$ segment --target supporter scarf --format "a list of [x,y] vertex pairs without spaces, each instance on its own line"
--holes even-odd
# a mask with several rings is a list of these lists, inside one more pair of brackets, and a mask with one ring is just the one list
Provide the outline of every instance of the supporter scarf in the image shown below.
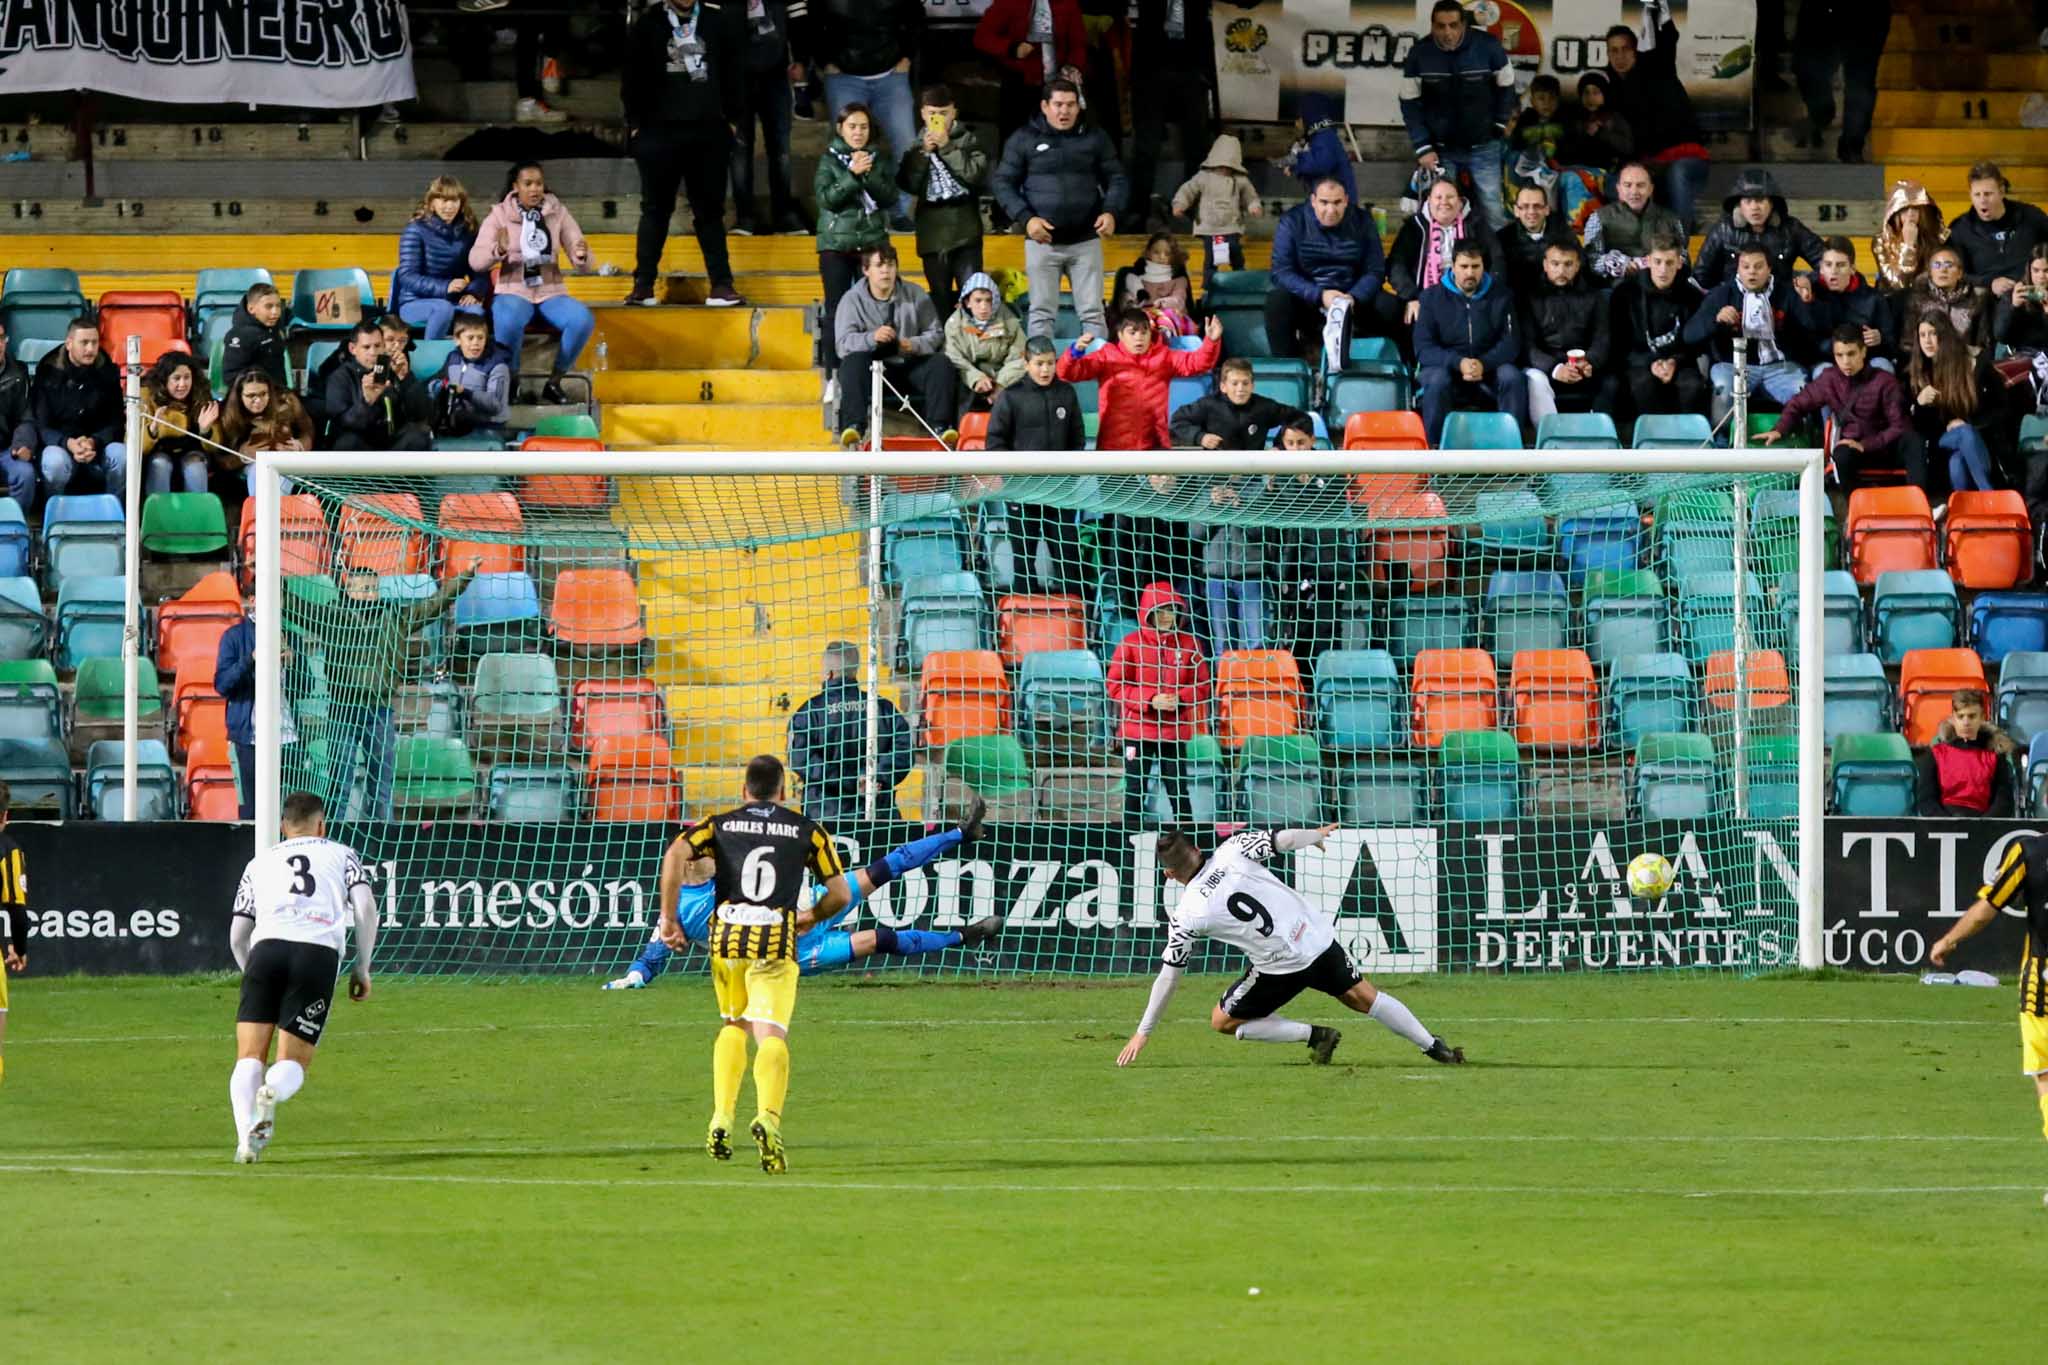
[[553,261],[553,244],[540,209],[522,209],[522,222],[519,242],[525,283],[529,287],[536,287],[540,285],[544,268]]
[[1775,323],[1770,280],[1761,291],[1751,292],[1737,280],[1742,314],[1742,335],[1755,344],[1754,362],[1759,365],[1775,364],[1785,358],[1775,339]]
[[931,203],[948,202],[968,197],[969,192],[944,162],[940,153],[934,150],[928,154],[930,165],[930,177],[927,184],[926,197]]
[[[876,212],[878,207],[876,201],[863,187],[859,193],[863,212],[869,214]],[[833,147],[829,153],[851,172],[851,152],[841,152]],[[938,159],[934,157],[935,165]]]
[[1421,281],[1423,290],[1433,288],[1440,283],[1452,260],[1456,245],[1461,238],[1467,209],[1453,225],[1439,226],[1425,212],[1417,216],[1425,235]]

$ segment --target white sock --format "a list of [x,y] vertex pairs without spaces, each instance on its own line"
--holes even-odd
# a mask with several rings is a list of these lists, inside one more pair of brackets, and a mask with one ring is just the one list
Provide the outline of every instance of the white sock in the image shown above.
[[1368,1015],[1391,1031],[1425,1050],[1433,1044],[1434,1036],[1404,1004],[1390,994],[1383,991],[1378,993]]
[[270,1067],[264,1077],[264,1083],[274,1090],[276,1100],[281,1103],[289,1099],[297,1093],[304,1083],[305,1073],[301,1063],[289,1060],[280,1060]]
[[1292,1043],[1307,1042],[1311,1033],[1311,1025],[1279,1016],[1270,1016],[1244,1022],[1237,1029],[1235,1035],[1240,1041],[1249,1041],[1279,1043]]
[[256,1093],[263,1080],[264,1069],[262,1061],[256,1058],[245,1058],[237,1061],[231,1072],[230,1095],[238,1143],[245,1137],[252,1122]]

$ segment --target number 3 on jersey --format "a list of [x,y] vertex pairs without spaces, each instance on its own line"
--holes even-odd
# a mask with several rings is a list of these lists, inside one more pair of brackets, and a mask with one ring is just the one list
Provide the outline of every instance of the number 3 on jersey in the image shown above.
[[317,882],[311,870],[311,859],[302,853],[288,857],[287,862],[293,873],[291,889],[292,894],[299,897],[309,898],[315,895],[317,888]]
[[777,870],[774,864],[775,847],[764,845],[751,850],[743,861],[740,871],[740,891],[747,902],[760,905],[773,905],[777,882]]
[[1233,917],[1248,924],[1255,924],[1258,933],[1269,938],[1273,931],[1273,919],[1271,913],[1258,901],[1247,893],[1240,891],[1229,896],[1225,906]]

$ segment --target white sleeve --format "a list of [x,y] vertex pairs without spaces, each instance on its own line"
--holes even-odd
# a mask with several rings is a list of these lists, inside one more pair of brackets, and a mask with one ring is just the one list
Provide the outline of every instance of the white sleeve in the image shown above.
[[231,917],[230,944],[232,954],[238,970],[246,970],[254,926],[253,916],[238,914]]
[[377,907],[374,893],[366,880],[352,883],[349,894],[351,903],[355,913],[356,947],[355,973],[364,976],[369,974],[377,926]]
[[1274,835],[1268,830],[1246,830],[1233,837],[1225,847],[1233,849],[1253,861],[1262,863],[1270,859],[1276,849]]
[[1272,846],[1283,852],[1289,852],[1311,847],[1318,847],[1323,843],[1325,836],[1322,828],[1312,829],[1291,829],[1283,830],[1272,836]]
[[1138,1034],[1148,1035],[1153,1031],[1166,1005],[1176,990],[1181,973],[1180,967],[1165,964],[1160,970],[1151,992],[1146,1009],[1137,1029]]

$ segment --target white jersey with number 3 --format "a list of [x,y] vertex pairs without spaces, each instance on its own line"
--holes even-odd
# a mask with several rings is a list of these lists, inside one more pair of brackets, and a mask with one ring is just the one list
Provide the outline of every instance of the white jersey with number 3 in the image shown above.
[[1184,890],[1178,905],[1170,914],[1171,926],[1162,959],[1167,966],[1186,968],[1194,937],[1213,939],[1240,948],[1259,972],[1277,976],[1306,970],[1335,940],[1331,928],[1295,891],[1263,865],[1276,849],[1270,831],[1244,831],[1222,844]]
[[350,902],[352,888],[369,883],[358,855],[349,847],[324,838],[304,837],[285,840],[248,862],[239,885],[233,913],[255,919],[251,944],[274,939],[333,947],[337,953],[345,952],[348,927],[353,918]]

